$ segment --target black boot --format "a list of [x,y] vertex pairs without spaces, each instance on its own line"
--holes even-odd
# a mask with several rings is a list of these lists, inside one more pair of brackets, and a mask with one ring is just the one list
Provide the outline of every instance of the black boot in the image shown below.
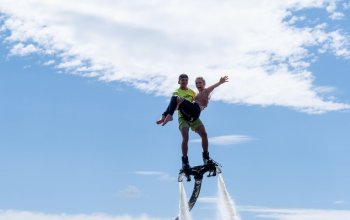
[[213,161],[209,156],[209,152],[207,151],[203,152],[202,154],[204,165],[213,164],[214,162]]
[[190,169],[189,160],[188,162],[188,157],[187,156],[183,156],[182,159],[182,169],[185,170]]

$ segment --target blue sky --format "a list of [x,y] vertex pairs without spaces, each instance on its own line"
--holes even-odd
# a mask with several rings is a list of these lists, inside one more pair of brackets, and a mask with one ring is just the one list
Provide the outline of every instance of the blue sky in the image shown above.
[[[275,220],[346,219],[350,217],[349,168],[350,92],[349,84],[350,54],[350,1],[315,0],[272,2],[251,1],[243,3],[229,1],[171,2],[167,5],[159,1],[131,3],[107,1],[50,1],[0,1],[0,105],[0,220],[18,219],[37,220],[75,219],[102,220],[173,219],[178,212],[179,201],[177,176],[181,163],[181,138],[176,120],[163,127],[154,124],[166,106],[170,93],[178,87],[177,76],[185,71],[190,77],[190,87],[194,87],[194,78],[200,75],[207,79],[208,84],[214,83],[225,73],[231,80],[214,91],[210,104],[201,115],[209,136],[211,156],[221,163],[226,186],[235,202],[241,218],[250,220],[271,219]],[[205,178],[198,203],[192,211],[193,219],[215,219],[217,211],[214,200],[217,192],[217,178]],[[201,164],[201,147],[196,134],[191,132],[189,155],[191,165]],[[185,183],[187,193],[191,193],[192,183]]]

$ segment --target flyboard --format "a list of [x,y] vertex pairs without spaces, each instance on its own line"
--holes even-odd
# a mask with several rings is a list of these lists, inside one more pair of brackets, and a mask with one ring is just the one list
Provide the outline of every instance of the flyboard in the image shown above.
[[[215,175],[222,172],[220,168],[222,166],[216,162],[211,162],[211,163],[204,165],[195,166],[188,169],[181,169],[179,173],[178,180],[180,182],[182,182],[185,177],[189,183],[190,180],[191,182],[191,176],[193,176],[194,180],[194,185],[192,194],[188,202],[188,208],[190,212],[192,208],[193,208],[199,196],[201,188],[203,177],[205,173],[208,173],[207,177],[217,176]],[[179,220],[179,216],[178,218],[177,216],[175,220]]]

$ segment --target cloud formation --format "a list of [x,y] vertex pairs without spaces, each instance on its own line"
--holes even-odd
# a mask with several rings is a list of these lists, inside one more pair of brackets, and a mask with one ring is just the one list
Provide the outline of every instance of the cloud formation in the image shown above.
[[[214,145],[229,145],[243,143],[248,142],[254,140],[251,137],[243,135],[222,135],[224,136],[220,136],[212,137],[208,138],[210,143]],[[194,139],[189,142],[196,143],[201,143],[201,139]]]
[[[212,99],[232,103],[269,106],[274,105],[283,106],[310,113],[320,113],[350,109],[350,105],[337,100],[328,92],[333,90],[331,86],[314,85],[315,74],[308,70],[319,53],[330,53],[346,59],[350,59],[349,36],[344,30],[328,27],[327,20],[334,22],[345,18],[346,3],[334,0],[303,0],[273,1],[269,2],[256,0],[246,1],[213,0],[195,1],[171,1],[166,4],[159,0],[152,1],[140,0],[136,1],[84,0],[69,1],[65,0],[40,1],[36,0],[20,0],[16,1],[2,0],[0,6],[4,43],[11,47],[10,54],[23,56],[37,53],[47,57],[54,67],[85,77],[94,77],[106,81],[118,81],[126,83],[148,93],[168,96],[177,85],[177,76],[181,73],[188,73],[192,79],[199,75],[204,76],[209,84],[217,81],[222,74],[230,76],[230,82],[217,89],[213,95]],[[294,13],[309,9],[326,11],[329,15],[327,19],[316,22],[308,22],[308,17]],[[301,20],[304,25],[298,25]]]
[[135,186],[131,185],[130,185],[125,188],[126,189],[121,190],[118,192],[118,196],[126,198],[139,198],[142,194],[140,190]]
[[166,220],[164,219],[149,216],[145,214],[138,216],[125,215],[115,216],[100,213],[92,214],[77,214],[73,215],[69,214],[49,214],[37,212],[24,211],[8,210],[0,210],[0,220]]
[[267,219],[278,220],[305,220],[326,219],[339,220],[350,219],[350,210],[336,210],[314,209],[276,209],[272,208],[254,207],[239,207],[240,211],[252,212],[256,214],[256,216]]
[[[261,207],[245,206],[239,206],[238,209],[239,212],[244,212],[253,213],[257,217],[262,219],[281,220],[307,220],[324,219],[339,220],[350,219],[350,210],[336,210],[332,209],[328,210],[324,209],[281,209]],[[0,210],[0,220],[47,220],[162,220],[173,219],[171,218],[159,218],[150,216],[146,214],[143,214],[139,216],[123,215],[114,216],[101,213],[89,214],[49,214],[38,212],[23,211],[9,210]],[[203,198],[198,200],[201,202],[215,204],[218,200],[215,198]]]

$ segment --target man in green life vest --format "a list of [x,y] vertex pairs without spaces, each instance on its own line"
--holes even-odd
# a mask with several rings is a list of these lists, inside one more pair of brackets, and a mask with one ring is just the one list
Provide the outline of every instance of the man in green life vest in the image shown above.
[[[188,150],[189,132],[189,128],[199,134],[201,138],[202,142],[203,154],[203,158],[204,164],[213,163],[209,156],[208,147],[208,139],[206,131],[203,123],[199,118],[192,122],[185,120],[179,111],[178,113],[179,129],[181,133],[182,137],[182,145],[181,143],[182,151],[182,167],[184,170],[190,168],[188,157]],[[180,87],[174,91],[173,96],[178,96],[188,100],[188,101],[193,102],[196,94],[192,89],[188,88],[188,76],[185,74],[181,74],[179,77],[178,83]],[[167,114],[163,112],[162,118],[155,123],[162,124]]]

